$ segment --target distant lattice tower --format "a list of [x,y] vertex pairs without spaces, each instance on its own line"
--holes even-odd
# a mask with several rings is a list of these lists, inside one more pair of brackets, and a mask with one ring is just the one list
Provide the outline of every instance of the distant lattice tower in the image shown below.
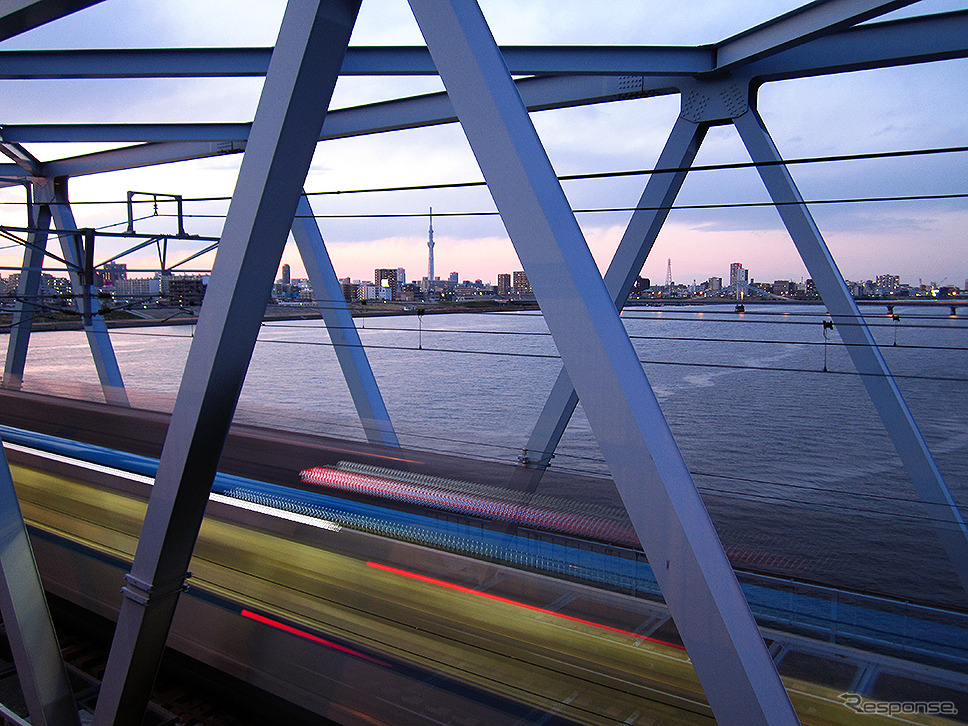
[[665,284],[667,289],[671,289],[673,285],[673,281],[671,263],[671,258],[668,259],[667,267],[666,282]]
[[428,283],[432,286],[434,279],[434,245],[432,219],[432,206],[430,209],[430,222],[428,242],[429,257],[428,262]]

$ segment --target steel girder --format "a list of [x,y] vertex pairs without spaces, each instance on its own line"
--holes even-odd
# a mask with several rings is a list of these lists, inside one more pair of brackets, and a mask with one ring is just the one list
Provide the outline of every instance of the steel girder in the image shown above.
[[[80,253],[81,247],[77,225],[67,195],[67,179],[59,179],[45,185],[42,189],[52,191],[54,196],[40,201],[48,203],[55,226],[62,232],[60,239],[63,259],[67,262],[67,270],[76,300],[89,305],[93,292],[92,287],[81,273],[85,264]],[[84,315],[84,329],[93,358],[104,397],[108,403],[125,406],[129,404],[120,370],[103,316],[96,313]]]
[[46,253],[51,217],[49,204],[38,204],[33,201],[35,194],[31,194],[31,202],[28,208],[29,212],[28,227],[32,228],[27,237],[22,268],[18,282],[17,296],[12,316],[2,383],[3,387],[17,390],[21,389],[33,319],[41,308],[39,298],[41,275]]
[[[52,220],[63,234],[59,235],[63,259],[66,263],[75,299],[89,305],[92,291],[80,272],[85,262],[79,253],[77,226],[67,198],[66,181],[34,178],[31,183],[32,201],[30,208],[30,224],[35,227],[28,235],[21,275],[18,285],[18,298],[14,312],[2,383],[4,387],[19,389],[21,385],[33,319],[36,313],[42,267],[46,254],[49,227]],[[129,405],[119,367],[103,316],[96,313],[84,316],[83,324],[105,400],[116,405]]]
[[[624,305],[635,275],[640,271],[684,179],[709,124],[732,123],[737,128],[780,215],[831,314],[851,358],[921,500],[925,506],[964,590],[968,593],[968,526],[856,305],[810,213],[752,101],[756,92],[741,80],[694,81],[683,89],[683,108],[657,166],[680,171],[652,175],[604,279],[619,311]],[[547,468],[578,401],[564,369],[556,381],[528,441],[522,464],[539,471]]]
[[[27,143],[89,142],[98,143],[131,142],[200,144],[206,142],[244,143],[252,125],[248,123],[187,124],[77,124],[11,125],[0,128],[0,139]],[[670,94],[676,92],[676,81],[656,76],[551,76],[526,78],[517,81],[520,92],[530,111],[536,111],[608,102],[630,98]],[[328,114],[320,136],[320,141],[451,123],[457,119],[446,93],[435,93],[333,110]],[[172,161],[184,160],[194,147],[172,147]],[[198,146],[198,154],[209,155],[228,152],[234,149]],[[47,164],[63,165],[78,159],[103,158],[104,153],[54,161]],[[163,151],[152,158],[164,159]]]
[[[514,75],[563,74],[598,75],[679,75],[718,74],[828,35],[912,3],[918,0],[819,0],[715,44],[703,46],[510,46],[500,48],[508,69]],[[236,77],[264,75],[272,52],[269,48],[166,48],[158,49],[104,49],[13,51],[0,52],[0,79],[30,79]],[[348,49],[340,75],[437,75],[436,69],[425,47],[360,47]]]
[[968,57],[968,10],[861,25],[822,37],[747,65],[741,70],[742,74],[759,83],[931,62]]
[[[968,10],[950,13],[870,24],[827,35],[756,61],[742,68],[741,76],[755,83],[968,57]],[[12,143],[69,142],[151,142],[146,144],[47,162],[46,172],[51,176],[75,176],[213,156],[242,151],[250,127],[248,123],[230,124],[77,124],[13,125],[0,129],[0,138]],[[518,80],[520,92],[531,111],[674,93],[682,81],[666,76],[629,76],[624,77],[590,76],[538,77]],[[335,110],[327,116],[320,140],[339,138],[455,122],[456,118],[446,94],[427,95]],[[30,173],[13,165],[0,165],[0,186],[18,184]],[[688,69],[681,69],[682,80],[691,77]],[[630,73],[641,68],[622,68]]]
[[97,4],[103,0],[6,0],[0,8],[0,41],[10,38],[90,6]]
[[[0,51],[0,79],[70,79],[232,77],[264,76],[272,53],[270,48],[219,48],[173,49],[38,50],[22,51]],[[714,70],[714,52],[710,47],[674,46],[513,46],[502,49],[513,75],[568,74],[599,75],[636,73],[654,75],[710,72]],[[395,76],[438,75],[426,47],[415,46],[389,46],[385,47],[355,47],[348,50],[340,75]]]
[[[710,124],[695,124],[679,117],[656,164],[657,168],[679,170],[652,174],[630,220],[604,277],[606,287],[617,309],[621,311],[684,182],[687,170],[693,162]],[[526,445],[524,456],[521,463],[530,468],[542,470],[547,468],[578,403],[578,397],[566,370],[562,367]]]
[[319,0],[288,3],[222,234],[221,243],[182,378],[132,568],[129,575],[94,720],[95,726],[137,724],[144,713],[201,522],[216,470],[308,169],[359,7],[359,0]]
[[823,300],[867,391],[906,470],[952,563],[963,589],[968,593],[968,527],[889,369],[836,265],[817,226],[755,107],[733,120],[767,190]]
[[310,204],[305,195],[301,194],[292,227],[292,234],[307,271],[321,314],[367,439],[371,443],[397,447],[399,444],[381,393],[346,301]]
[[919,1],[917,0],[814,0],[790,12],[747,30],[716,44],[716,60],[714,72],[718,75],[752,61],[807,42],[813,39],[876,17]]
[[411,7],[459,116],[463,128],[537,298],[562,360],[582,399],[589,420],[637,534],[650,561],[712,709],[720,723],[751,726],[799,723],[716,533],[583,236],[477,4],[466,0],[410,0]]
[[41,581],[3,446],[0,441],[0,571],[0,612],[32,724],[40,726],[77,726],[80,722],[67,672],[51,619]]

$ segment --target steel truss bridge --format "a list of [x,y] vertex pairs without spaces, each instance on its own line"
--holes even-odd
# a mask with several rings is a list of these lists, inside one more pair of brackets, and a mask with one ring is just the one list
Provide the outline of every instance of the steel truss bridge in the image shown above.
[[[0,79],[265,77],[252,123],[3,125],[0,148],[11,162],[0,166],[0,184],[25,188],[31,215],[3,379],[4,388],[21,387],[38,285],[53,225],[57,231],[106,401],[124,407],[128,398],[104,320],[91,303],[95,237],[77,228],[67,191],[73,177],[236,153],[244,155],[130,570],[126,576],[115,637],[94,719],[95,726],[138,723],[144,711],[196,545],[218,464],[286,240],[292,232],[315,290],[339,301],[340,288],[302,186],[320,141],[456,122],[461,123],[560,353],[564,365],[527,444],[526,468],[545,469],[577,404],[581,402],[715,717],[723,724],[795,724],[799,720],[618,314],[710,127],[735,126],[842,337],[877,410],[924,503],[944,503],[936,528],[963,586],[968,587],[968,531],[965,522],[755,104],[761,85],[780,80],[953,59],[968,56],[968,10],[869,23],[911,0],[818,0],[718,43],[695,47],[498,47],[474,0],[409,0],[427,47],[348,47],[360,0],[290,0],[274,48],[0,51]],[[527,112],[671,94],[681,96],[681,111],[605,276],[600,275]],[[40,581],[21,566],[32,559],[7,462],[0,466],[4,502],[3,613],[34,724],[76,724],[77,711],[43,603]],[[392,448],[399,442],[348,311],[336,306],[323,312],[369,443]],[[337,78],[356,75],[439,75],[447,91],[351,108],[329,108]],[[8,39],[93,5],[92,0],[9,0],[0,6],[0,39]],[[93,141],[117,148],[66,158],[38,159],[32,144]]]

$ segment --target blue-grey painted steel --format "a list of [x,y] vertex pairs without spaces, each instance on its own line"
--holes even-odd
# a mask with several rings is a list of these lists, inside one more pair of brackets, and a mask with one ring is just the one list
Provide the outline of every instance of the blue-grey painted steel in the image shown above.
[[0,9],[0,40],[5,40],[82,9],[98,3],[103,0],[5,0]]
[[759,82],[763,82],[922,63],[968,57],[968,10],[861,25],[845,31],[820,38],[745,66],[741,71]]
[[[744,73],[771,79],[787,78],[964,57],[966,11],[957,11],[861,25],[832,32],[827,26],[819,37],[793,39],[790,43],[783,17],[767,24],[775,35],[776,46],[764,43],[770,54],[753,61],[762,51],[743,60]],[[271,50],[262,48],[161,49],[0,51],[0,79],[250,76],[264,75]],[[685,76],[715,71],[713,46],[685,47],[578,46],[574,47],[503,47],[505,59],[513,73]],[[433,75],[437,73],[425,48],[413,47],[350,48],[341,75]],[[728,56],[753,40],[742,34],[719,43],[720,54]]]
[[174,142],[162,144],[151,143],[83,155],[45,163],[45,172],[53,178],[71,177],[104,172],[139,168],[150,165],[197,159],[237,153],[244,150],[244,142]]
[[755,108],[750,108],[749,112],[733,120],[753,161],[759,163],[758,171],[816,286],[863,382],[909,475],[950,558],[963,587],[968,591],[968,528],[948,487],[869,330],[787,168],[779,162],[782,158]]
[[[271,48],[161,48],[151,49],[42,50],[0,52],[0,79],[56,79],[186,77],[239,77],[264,75],[268,66]],[[596,75],[618,74],[677,75],[697,73],[713,70],[714,51],[709,47],[643,46],[524,46],[502,48],[507,64],[514,75],[563,74]],[[426,47],[386,47],[355,47],[348,50],[340,75],[394,76],[438,75]]]
[[[623,308],[634,283],[647,258],[686,176],[686,171],[693,162],[709,125],[694,123],[680,117],[676,122],[656,165],[657,169],[675,169],[680,171],[658,173],[651,175],[603,280],[618,310]],[[547,468],[578,403],[578,398],[566,371],[562,368],[526,445],[526,455],[522,463],[531,468],[540,469]]]
[[[67,269],[75,297],[75,301],[79,303],[87,298],[88,304],[94,293],[92,286],[86,283],[81,272],[85,263],[78,253],[79,246],[74,243],[78,236],[76,223],[68,200],[66,179],[58,179],[44,189],[52,190],[53,197],[47,200],[55,226],[64,233],[60,235],[62,255],[67,264]],[[120,370],[103,316],[96,313],[90,316],[85,316],[84,325],[85,332],[105,399],[108,403],[125,406],[129,404]]]
[[716,533],[578,225],[477,4],[468,0],[410,0],[411,6],[541,308],[565,366],[579,394],[593,430],[687,648],[712,709],[722,724],[767,725],[799,723]]
[[41,164],[39,160],[31,154],[18,143],[4,140],[0,142],[0,153],[2,153],[12,160],[32,177],[38,177],[42,175]]
[[308,274],[322,318],[325,324],[368,442],[395,447],[399,446],[387,409],[344,296],[308,198],[300,196],[292,229],[292,233]]
[[358,0],[291,1],[287,6],[222,234],[220,246],[180,386],[132,569],[126,580],[120,615],[94,720],[96,726],[138,723],[144,713],[179,595],[184,586],[187,570],[224,442],[235,409],[296,208],[359,7]]
[[[51,214],[49,206],[32,202],[29,206],[30,219],[28,225],[33,230],[28,233],[23,264],[18,283],[17,298],[12,316],[2,383],[3,387],[20,390],[22,384],[33,319],[42,308],[40,296],[41,272],[45,258]],[[32,197],[36,198],[37,194],[33,192]]]
[[[242,151],[251,127],[248,123],[220,124],[75,124],[13,125],[3,127],[1,137],[24,143],[92,142],[102,143],[166,142],[79,157],[48,162],[47,168],[73,176],[134,167],[138,164],[154,164]],[[523,99],[530,111],[564,108],[648,96],[676,93],[675,82],[665,77],[641,76],[556,76],[519,79],[517,84]],[[334,110],[327,114],[319,140],[342,138],[457,122],[452,107],[445,93],[436,93]]]
[[807,42],[812,39],[859,23],[919,1],[917,0],[815,0],[774,19],[724,40],[716,45],[716,71],[722,71]]
[[44,726],[75,726],[79,719],[66,669],[52,623],[39,573],[36,564],[5,453],[0,443],[0,612],[32,724]]

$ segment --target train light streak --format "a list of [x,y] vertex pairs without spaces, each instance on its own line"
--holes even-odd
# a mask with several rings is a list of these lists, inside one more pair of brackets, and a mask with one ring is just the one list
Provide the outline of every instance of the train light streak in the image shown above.
[[305,483],[357,493],[480,517],[484,517],[614,542],[626,542],[633,536],[627,527],[616,523],[582,514],[556,511],[537,506],[505,501],[490,497],[390,479],[361,473],[356,473],[320,466],[300,472],[300,478]]
[[327,520],[281,509],[220,494],[212,493],[209,500],[234,507],[281,519],[335,532],[341,531],[342,527],[337,523]]
[[325,639],[313,634],[251,611],[243,609],[240,614],[244,617],[287,633],[301,637],[324,646],[362,659],[382,667],[391,667],[390,664],[356,650]]
[[387,565],[367,560],[367,566],[413,579],[422,582],[481,597],[498,602],[512,605],[543,614],[582,624],[591,626],[637,639],[658,644],[680,650],[686,650],[682,645],[653,638],[599,623],[553,611],[543,608],[460,585]]

